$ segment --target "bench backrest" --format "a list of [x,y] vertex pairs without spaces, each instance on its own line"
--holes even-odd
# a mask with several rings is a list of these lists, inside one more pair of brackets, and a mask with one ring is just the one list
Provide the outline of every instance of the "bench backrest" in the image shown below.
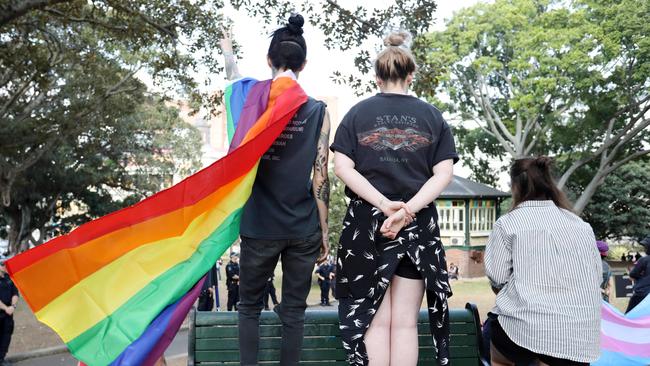
[[[237,312],[199,312],[193,311],[190,315],[190,332],[188,346],[188,365],[239,365],[238,318]],[[310,365],[347,365],[340,337],[337,312],[333,310],[311,310],[306,312],[304,337],[301,364]],[[451,364],[455,366],[479,366],[480,329],[478,314],[475,306],[468,304],[465,309],[450,309],[451,330],[450,349]],[[263,312],[260,319],[260,345],[259,360],[261,364],[278,364],[280,354],[281,324],[275,312]],[[437,365],[429,329],[427,311],[420,311],[418,324],[419,338],[419,365]]]

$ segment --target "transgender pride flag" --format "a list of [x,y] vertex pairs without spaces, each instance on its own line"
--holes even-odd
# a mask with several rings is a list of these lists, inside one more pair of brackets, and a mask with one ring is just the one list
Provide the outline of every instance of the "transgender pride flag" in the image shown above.
[[603,301],[602,311],[601,332],[601,348],[602,352],[599,360],[591,365],[596,366],[635,366],[650,365],[650,296],[647,296],[643,301],[627,314],[623,314],[617,309]]

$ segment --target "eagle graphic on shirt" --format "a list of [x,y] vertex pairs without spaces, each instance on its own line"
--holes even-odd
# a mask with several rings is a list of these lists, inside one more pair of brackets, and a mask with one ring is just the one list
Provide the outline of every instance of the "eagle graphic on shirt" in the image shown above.
[[363,146],[367,146],[377,151],[391,150],[395,151],[402,150],[413,152],[421,148],[426,147],[432,144],[432,135],[410,128],[403,129],[395,128],[380,127],[372,130],[357,134],[358,143]]

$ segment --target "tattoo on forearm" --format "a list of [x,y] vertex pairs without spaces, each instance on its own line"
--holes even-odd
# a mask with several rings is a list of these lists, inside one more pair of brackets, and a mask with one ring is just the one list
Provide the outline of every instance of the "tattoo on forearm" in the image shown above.
[[330,187],[328,173],[328,151],[329,133],[323,133],[321,130],[317,150],[317,155],[314,167],[316,175],[321,177],[324,179],[318,185],[315,190],[316,198],[324,202],[327,208],[329,205]]
[[326,206],[329,207],[329,201],[330,191],[329,178],[327,178],[317,187],[316,192],[316,197],[325,203]]

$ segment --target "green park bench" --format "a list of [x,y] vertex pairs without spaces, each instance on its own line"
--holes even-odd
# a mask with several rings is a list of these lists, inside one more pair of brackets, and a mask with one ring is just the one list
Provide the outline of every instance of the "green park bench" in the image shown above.
[[[193,310],[190,314],[190,322],[188,346],[188,366],[234,365],[239,364],[239,351],[237,317],[237,312],[198,312]],[[347,365],[340,337],[337,312],[333,310],[306,311],[304,338],[301,365]],[[481,346],[480,320],[476,307],[468,303],[464,309],[450,309],[451,330],[450,351],[450,364],[454,366],[474,366],[481,365],[479,350]],[[259,355],[261,364],[279,365],[281,324],[276,314],[268,311],[262,313],[260,320],[260,350]],[[430,336],[427,311],[420,311],[418,324],[419,338],[419,365],[437,365],[434,348]]]

